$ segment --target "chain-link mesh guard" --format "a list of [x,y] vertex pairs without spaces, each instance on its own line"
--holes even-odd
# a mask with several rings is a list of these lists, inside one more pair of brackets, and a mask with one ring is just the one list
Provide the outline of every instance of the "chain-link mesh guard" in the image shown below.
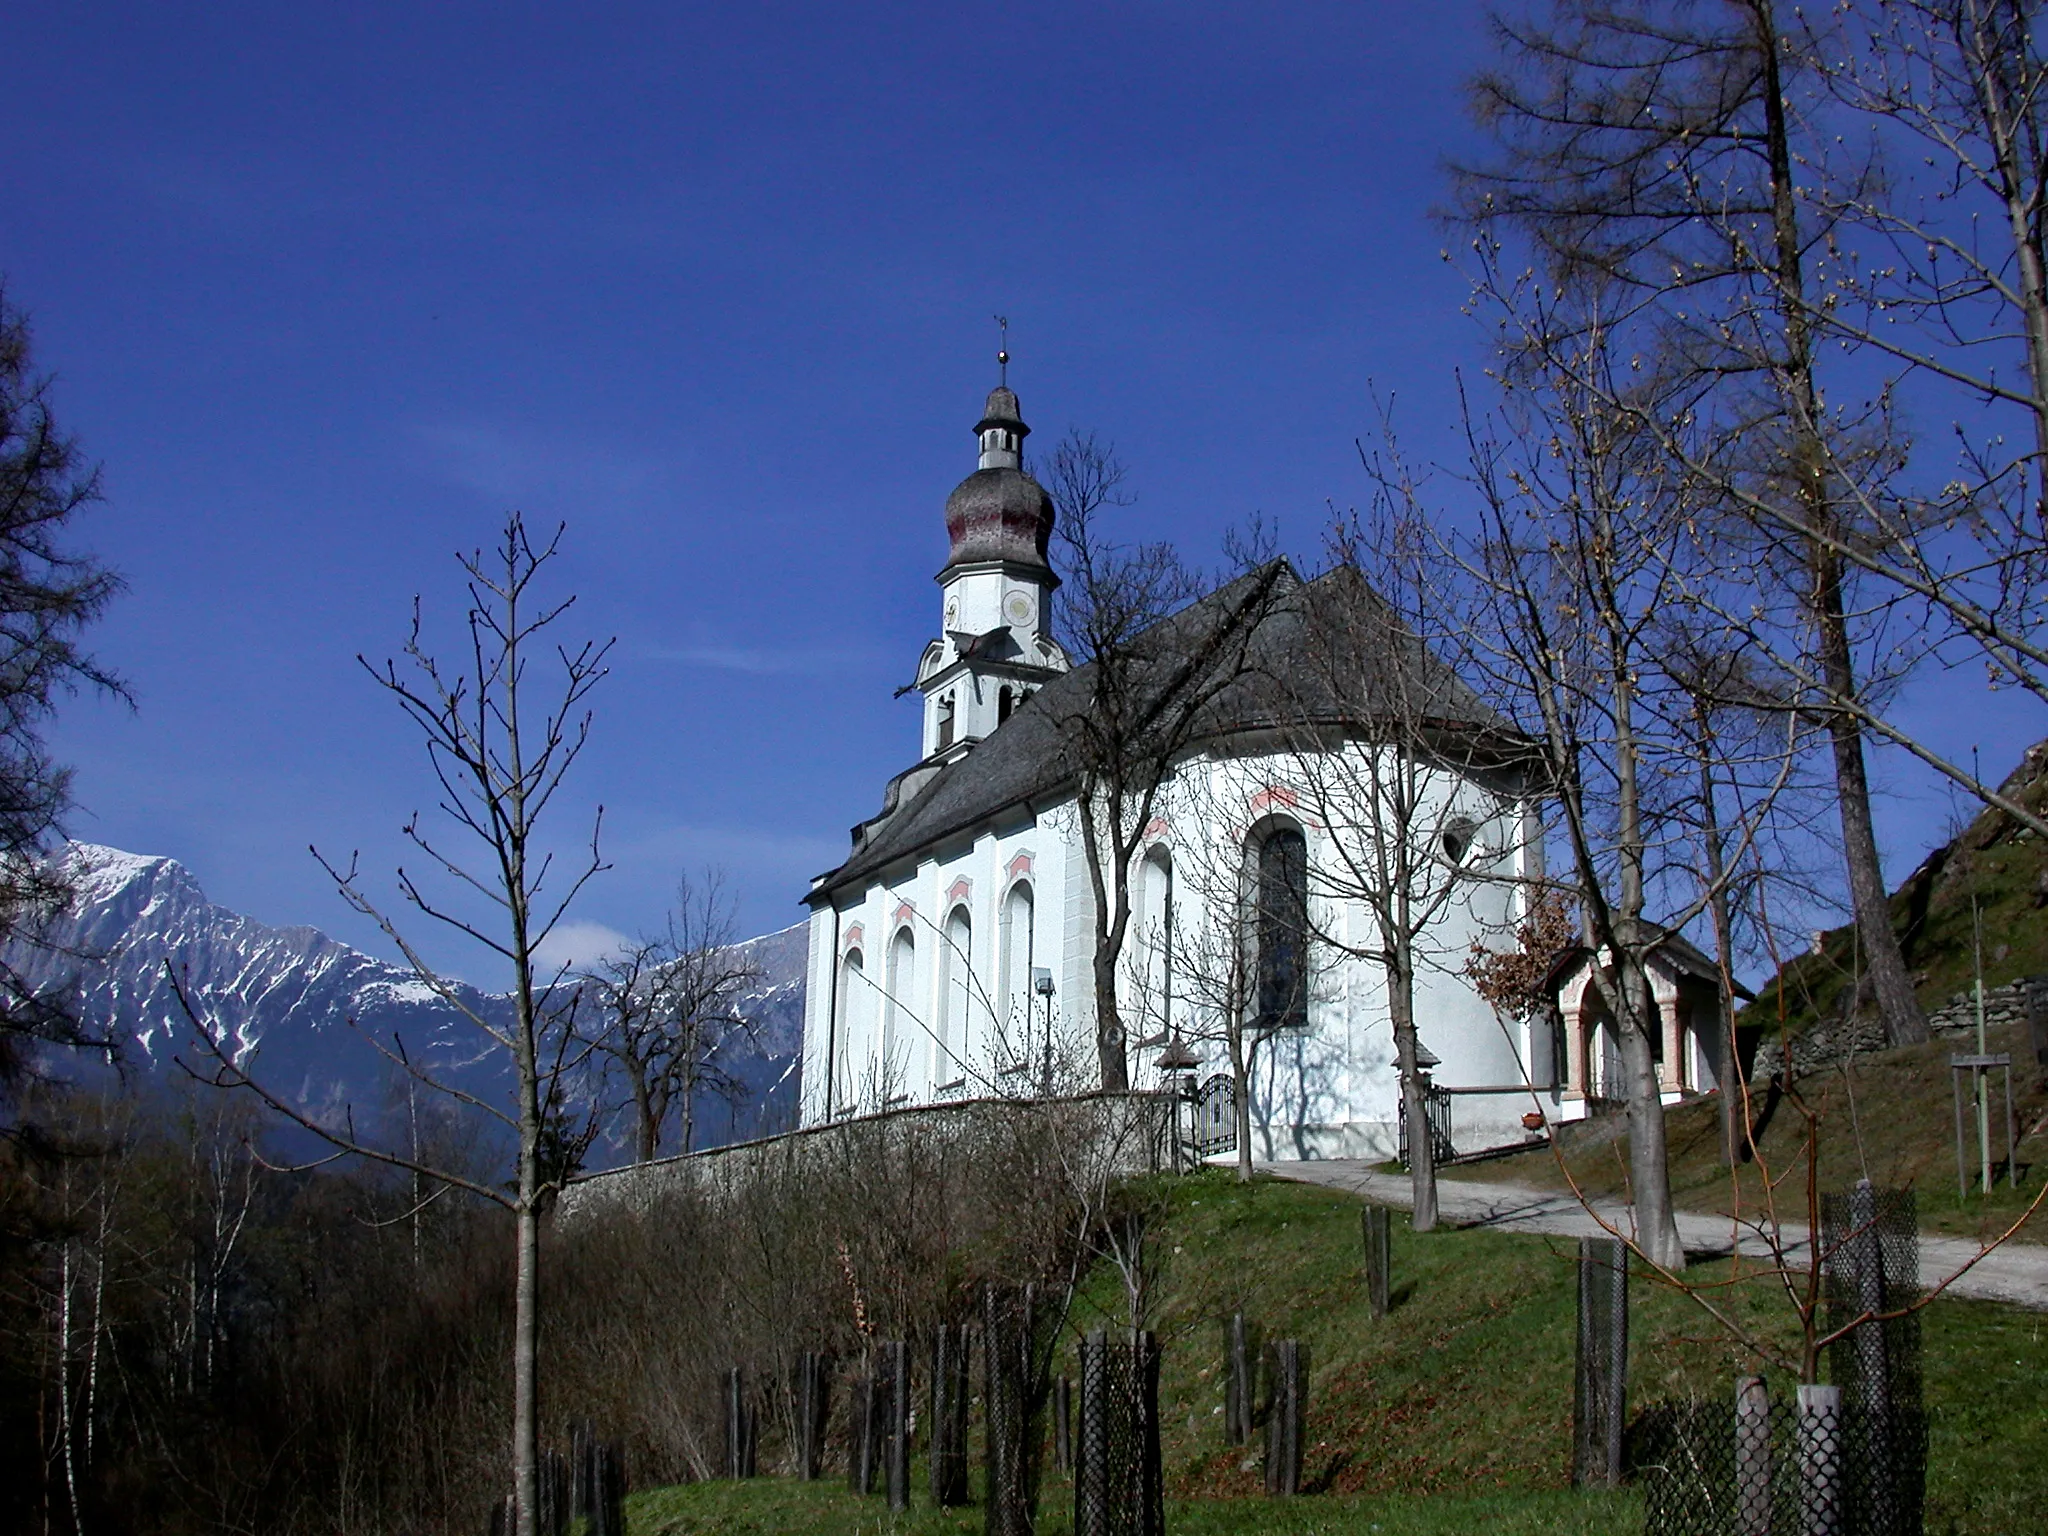
[[1881,1536],[1920,1531],[1924,1501],[1925,1447],[1919,1314],[1908,1310],[1919,1297],[1919,1242],[1913,1191],[1878,1189],[1865,1180],[1843,1193],[1822,1197],[1822,1248],[1829,1332],[1847,1330],[1829,1349],[1830,1375],[1842,1391],[1850,1449],[1841,1500],[1852,1529]]
[[987,1289],[984,1298],[983,1339],[986,1491],[985,1497],[987,1536],[1033,1536],[1038,1502],[1042,1422],[1049,1381],[1049,1343],[1032,1286],[1016,1290]]
[[[1870,1440],[1857,1432],[1857,1412],[1839,1389],[1829,1386],[1802,1386],[1795,1400],[1769,1398],[1760,1378],[1745,1378],[1730,1399],[1660,1404],[1645,1410],[1630,1429],[1630,1462],[1644,1490],[1646,1536],[1920,1536],[1921,1512],[1918,1503],[1881,1505],[1869,1497],[1872,1486],[1896,1486],[1871,1477]],[[1895,1455],[1924,1464],[1924,1422],[1916,1416],[1892,1444]]]
[[1160,1536],[1163,1530],[1162,1472],[1158,1412],[1159,1350],[1156,1335],[1146,1331],[1114,1339],[1099,1329],[1086,1335],[1080,1346],[1079,1414],[1076,1427],[1075,1536]]
[[1578,1262],[1578,1296],[1574,1399],[1573,1483],[1578,1486],[1613,1486],[1622,1477],[1628,1355],[1628,1251],[1620,1240],[1608,1238],[1580,1238]]

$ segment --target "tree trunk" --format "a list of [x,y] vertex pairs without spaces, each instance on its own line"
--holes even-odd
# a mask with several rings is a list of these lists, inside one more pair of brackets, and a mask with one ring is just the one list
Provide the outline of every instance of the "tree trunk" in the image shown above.
[[1439,1219],[1433,1143],[1417,1058],[1418,1039],[1413,1011],[1413,977],[1396,964],[1388,966],[1389,1000],[1401,1087],[1401,1109],[1407,1134],[1412,1198],[1412,1230],[1421,1233],[1433,1231]]
[[[1660,1022],[1644,965],[1649,935],[1643,919],[1647,849],[1641,798],[1641,753],[1634,729],[1635,670],[1624,637],[1609,627],[1608,639],[1616,789],[1617,901],[1604,936],[1616,971],[1610,1010],[1616,1023],[1628,1088],[1631,1180],[1638,1242],[1646,1256],[1667,1270],[1683,1270],[1685,1260],[1673,1217],[1664,1115],[1652,1041]],[[1600,530],[1603,547],[1613,548],[1613,528],[1603,515]],[[1612,615],[1622,611],[1607,591],[1600,598]]]
[[658,1148],[657,1119],[650,1096],[645,1065],[635,1062],[628,1065],[629,1083],[633,1097],[636,1116],[636,1162],[645,1163],[654,1159]]
[[[539,1221],[533,1198],[529,1193],[516,1212],[517,1257],[514,1355],[515,1377],[514,1422],[516,1503],[518,1536],[538,1536],[538,1427],[537,1398]],[[522,1159],[529,1165],[520,1182],[529,1187],[532,1183],[530,1155]]]
[[1101,1087],[1106,1091],[1126,1091],[1129,1085],[1128,1062],[1116,983],[1117,956],[1109,952],[1106,945],[1099,942],[1093,963],[1096,1021],[1096,1035]]
[[[1873,827],[1860,727],[1844,712],[1834,711],[1829,722],[1847,871],[1851,888],[1859,946],[1889,1043],[1896,1046],[1925,1042],[1929,1036],[1892,924]],[[1845,635],[1823,658],[1830,692],[1840,696],[1835,678],[1849,668]],[[1837,593],[1835,629],[1839,629],[1839,597]],[[1843,687],[1853,687],[1853,678],[1844,678]]]
[[[1618,1029],[1624,1070],[1629,1084],[1630,1169],[1638,1247],[1652,1262],[1669,1271],[1682,1271],[1687,1263],[1676,1225],[1668,1174],[1666,1131],[1653,1046],[1648,1029],[1655,1021],[1640,1011],[1649,1000],[1642,977],[1631,974],[1621,985],[1639,988],[1634,1006],[1616,1010],[1617,1020],[1627,1012],[1636,1016]],[[1624,973],[1636,969],[1624,960]]]
[[1727,876],[1713,775],[1708,756],[1714,743],[1710,732],[1701,740],[1701,821],[1708,887],[1708,905],[1715,938],[1719,983],[1717,1008],[1718,1046],[1715,1068],[1720,1099],[1718,1119],[1722,1165],[1733,1168],[1743,1157],[1746,1126],[1741,1118],[1743,1101],[1739,1080],[1739,1056],[1736,1046],[1734,1016],[1732,919],[1728,894]]
[[1809,603],[1817,631],[1820,668],[1830,707],[1828,720],[1846,865],[1858,934],[1888,1039],[1895,1047],[1929,1038],[1892,927],[1873,829],[1860,726],[1846,708],[1858,695],[1854,658],[1845,616],[1842,561],[1822,536],[1838,527],[1829,496],[1828,458],[1822,438],[1822,405],[1813,354],[1813,324],[1805,288],[1789,126],[1780,67],[1781,39],[1770,0],[1752,5],[1753,38],[1763,73],[1765,121],[1773,206],[1773,289],[1785,339],[1798,491],[1808,528]]
[[1239,1183],[1249,1183],[1252,1177],[1250,1093],[1248,1054],[1244,1044],[1240,1010],[1238,1023],[1227,1031],[1227,1043],[1231,1067],[1233,1090],[1233,1115],[1235,1126],[1237,1150],[1237,1172]]

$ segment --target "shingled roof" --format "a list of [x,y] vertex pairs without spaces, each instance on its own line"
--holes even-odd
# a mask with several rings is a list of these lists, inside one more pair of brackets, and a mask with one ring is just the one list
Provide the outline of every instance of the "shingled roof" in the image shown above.
[[[1181,663],[1212,643],[1219,626],[1248,617],[1255,623],[1234,676],[1206,702],[1192,737],[1198,745],[1303,726],[1369,732],[1396,722],[1510,745],[1520,738],[1406,627],[1354,569],[1342,567],[1307,583],[1282,559],[1245,574],[1146,631],[1132,648],[1135,687],[1185,674]],[[846,862],[816,880],[807,900],[815,904],[872,882],[889,868],[1015,809],[1041,804],[1070,789],[1074,775],[1074,722],[1094,697],[1093,664],[1066,673],[1037,692],[990,736],[947,766],[920,764],[891,780],[880,814],[855,829],[855,850]]]

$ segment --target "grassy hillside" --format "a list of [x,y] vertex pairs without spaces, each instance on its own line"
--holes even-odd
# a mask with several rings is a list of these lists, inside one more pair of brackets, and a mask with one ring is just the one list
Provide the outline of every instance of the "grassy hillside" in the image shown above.
[[[2048,851],[2041,839],[2002,812],[1987,808],[1908,877],[1892,898],[1893,923],[1923,1008],[1937,1008],[1970,988],[1974,973],[1973,899],[1982,924],[1984,979],[1988,988],[2028,975],[2048,974]],[[1765,985],[1740,1022],[1778,1029],[1781,984],[1785,1020],[1795,1032],[1841,1013],[1854,977],[1861,974],[1851,926],[1825,932],[1818,951],[1793,958]],[[2033,747],[2001,787],[2001,793],[2035,811],[2048,809],[2048,741]]]
[[[2030,1072],[2014,1071],[2020,1186],[2014,1191],[2001,1177],[1991,1197],[1956,1195],[1954,1111],[1948,1061],[1958,1043],[1940,1038],[1926,1045],[1860,1056],[1802,1079],[1801,1096],[1819,1116],[1819,1187],[1840,1189],[1867,1175],[1878,1185],[1916,1189],[1922,1229],[1982,1238],[2004,1229],[2024,1211],[2048,1175],[2048,1127],[2048,1097]],[[1591,1194],[1617,1196],[1625,1192],[1628,1142],[1619,1117],[1596,1125],[1566,1128],[1563,1167],[1547,1145],[1499,1159],[1447,1169],[1446,1176],[1565,1189],[1565,1171]],[[1674,1197],[1683,1210],[1729,1212],[1738,1200],[1746,1213],[1759,1211],[1764,1193],[1762,1168],[1744,1167],[1739,1185],[1719,1163],[1718,1098],[1673,1107],[1665,1117]],[[1796,1108],[1758,1085],[1750,1104],[1762,1161],[1780,1190],[1794,1219],[1805,1203],[1803,1162],[1807,1123]],[[2024,1063],[2032,1051],[2022,1026],[1990,1032],[1990,1046]],[[2005,1132],[2002,1092],[1993,1091],[1994,1158],[2003,1160]],[[2032,1219],[2019,1235],[2027,1241],[2048,1242],[2048,1213]]]
[[[1629,1530],[1640,1518],[1636,1494],[1578,1495],[1566,1487],[1574,1286],[1569,1243],[1481,1230],[1413,1236],[1396,1213],[1396,1309],[1375,1323],[1359,1283],[1359,1205],[1352,1198],[1312,1187],[1263,1182],[1244,1188],[1217,1172],[1159,1186],[1153,1236],[1159,1259],[1154,1323],[1161,1335],[1163,1444],[1171,1528],[1179,1532],[1557,1532]],[[1925,1330],[1933,1447],[1929,1531],[2025,1530],[2048,1498],[2048,1411],[2041,1406],[2048,1354],[2039,1318],[1987,1305],[1942,1302],[1930,1311]],[[712,1484],[648,1491],[630,1501],[633,1534],[948,1532],[980,1530],[980,1510],[932,1511],[921,1496],[908,1516],[892,1519],[879,1499],[855,1499],[840,1481],[804,1487],[776,1477],[741,1485]],[[1287,1504],[1263,1499],[1256,1453],[1222,1444],[1222,1319],[1240,1307],[1271,1337],[1298,1336],[1310,1349],[1309,1495]],[[1632,1339],[1632,1403],[1690,1389],[1722,1393],[1739,1363],[1691,1301],[1637,1281]],[[1124,1322],[1122,1289],[1104,1272],[1076,1306],[1069,1331]],[[1761,1287],[1723,1293],[1756,1327],[1783,1341],[1786,1331]],[[1048,1474],[1042,1529],[1058,1534],[1071,1528],[1071,1486]]]

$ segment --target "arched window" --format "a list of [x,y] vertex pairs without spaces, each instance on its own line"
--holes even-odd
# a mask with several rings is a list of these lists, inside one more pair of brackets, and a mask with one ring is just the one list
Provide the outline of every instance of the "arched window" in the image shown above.
[[878,1088],[885,1103],[903,1094],[906,1084],[903,1069],[910,1040],[917,1027],[912,991],[915,975],[915,940],[910,926],[899,928],[890,945],[885,1009],[880,1050],[877,1061]]
[[1175,916],[1171,852],[1161,844],[1147,852],[1140,869],[1141,952],[1143,961],[1145,994],[1142,1000],[1154,1032],[1171,1029],[1174,1019],[1174,986],[1173,963]]
[[948,920],[939,959],[941,1007],[933,1058],[933,1085],[949,1084],[959,1076],[956,1061],[971,1048],[968,1025],[972,998],[972,926],[966,907],[956,906]]
[[951,745],[954,737],[955,721],[955,702],[953,696],[949,694],[942,699],[939,704],[937,750],[943,750]]
[[1299,1027],[1307,1023],[1307,853],[1304,835],[1292,826],[1278,826],[1267,832],[1257,845],[1255,878],[1256,1022],[1262,1031]]
[[834,1109],[838,1111],[850,1110],[857,1101],[859,1087],[858,1074],[871,1049],[872,989],[865,979],[862,951],[853,947],[842,959],[839,972],[837,1060],[832,1064]]
[[1007,720],[1012,712],[1013,702],[1013,696],[1011,688],[1007,685],[1003,685],[999,690],[997,704],[997,716],[999,725]]
[[1032,971],[1034,963],[1035,904],[1031,884],[1019,880],[1006,897],[1002,914],[1002,981],[1006,1015],[999,1023],[1011,1054],[1020,1056],[1028,1039],[1032,1012]]

